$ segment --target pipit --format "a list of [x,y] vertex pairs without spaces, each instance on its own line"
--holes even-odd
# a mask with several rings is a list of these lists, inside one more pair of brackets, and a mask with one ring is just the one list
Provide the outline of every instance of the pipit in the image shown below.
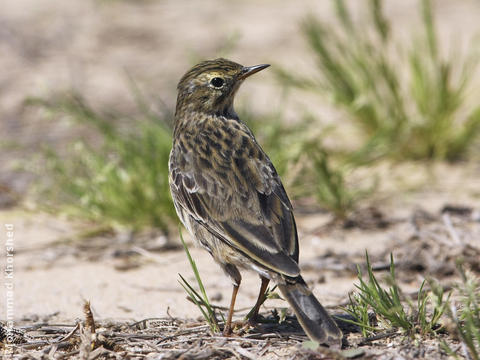
[[233,107],[234,97],[244,79],[268,67],[266,64],[247,67],[225,59],[216,59],[199,63],[186,73],[179,82],[174,125],[173,145],[169,160],[170,188],[178,216],[199,244],[207,250],[233,282],[233,289],[229,311],[224,330],[225,335],[230,335],[233,310],[241,278],[238,268],[253,270],[261,276],[261,287],[252,318],[256,318],[270,280],[276,284],[284,297],[288,300],[305,332],[314,341],[337,346],[341,343],[342,333],[301,277],[298,263],[299,251],[297,231],[292,206],[273,164],[257,142],[251,130],[240,120]]

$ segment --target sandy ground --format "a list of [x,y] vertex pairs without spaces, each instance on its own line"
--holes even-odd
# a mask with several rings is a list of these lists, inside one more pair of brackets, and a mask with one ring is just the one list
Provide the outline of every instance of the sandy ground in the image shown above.
[[[70,319],[81,316],[81,305],[84,300],[90,300],[95,314],[100,318],[137,319],[170,315],[182,318],[196,317],[200,314],[193,304],[186,300],[184,292],[178,282],[179,272],[194,284],[194,277],[183,250],[179,247],[169,251],[148,251],[142,248],[143,244],[125,242],[121,236],[99,236],[96,241],[110,246],[89,246],[89,240],[81,239],[78,235],[93,225],[40,213],[18,210],[0,211],[1,222],[15,224],[15,313],[17,317],[44,316],[58,312],[59,318]],[[365,248],[375,260],[388,261],[378,257],[396,250],[393,246],[408,240],[414,233],[411,223],[412,214],[419,209],[429,212],[435,216],[439,216],[439,210],[446,204],[461,204],[480,210],[479,181],[471,182],[470,187],[461,187],[462,178],[475,176],[479,179],[480,168],[472,168],[469,173],[463,167],[439,168],[436,172],[450,172],[449,181],[438,181],[436,186],[417,192],[414,196],[390,197],[391,205],[382,206],[382,211],[388,219],[399,222],[385,229],[337,229],[322,231],[322,227],[331,220],[328,214],[299,214],[297,218],[301,245],[300,262],[304,268],[304,275],[318,297],[326,305],[337,305],[346,302],[348,292],[354,289],[355,273],[351,271],[326,269],[322,271],[317,265],[323,259],[329,257],[342,268],[346,261],[362,263]],[[220,305],[227,306],[230,298],[231,284],[206,252],[194,246],[189,237],[185,234],[210,296]],[[246,272],[244,276],[237,304],[237,308],[247,308],[253,304],[257,295],[259,280],[255,274]],[[415,291],[424,276],[435,274],[417,274],[411,283],[405,282],[405,291]],[[281,301],[268,301],[267,308],[287,306]],[[149,241],[161,243],[164,239],[160,237]],[[0,307],[5,309],[3,296],[0,300]],[[133,255],[118,256],[129,251],[133,251]]]
[[[59,311],[61,316],[67,319],[81,316],[81,305],[85,299],[90,300],[98,316],[102,318],[138,319],[150,317],[166,316],[168,311],[173,316],[185,318],[199,315],[194,305],[186,301],[184,291],[177,282],[179,273],[193,282],[193,275],[183,250],[170,251],[163,253],[151,253],[142,257],[141,267],[125,271],[117,271],[119,261],[108,254],[100,261],[89,261],[76,258],[78,254],[59,256],[55,245],[38,250],[29,250],[62,238],[75,237],[75,232],[70,223],[45,215],[18,213],[14,214],[2,212],[2,217],[15,225],[15,242],[18,253],[15,257],[15,310],[19,317],[35,314],[42,316]],[[213,262],[208,254],[201,249],[191,246],[192,255],[196,260],[206,287],[210,295],[223,305],[228,305],[231,288],[230,282]],[[310,236],[302,245],[302,261],[306,262],[328,250],[338,248],[338,240],[328,239],[320,244],[319,239]],[[238,302],[238,308],[249,307],[254,303],[259,284],[258,278],[254,274],[245,273]],[[315,289],[326,304],[335,304],[350,288],[347,282],[332,289],[330,279],[326,279],[324,283],[315,285]],[[311,274],[307,277],[316,282],[323,278],[322,274]],[[334,274],[326,274],[330,278],[335,278]]]
[[[17,326],[26,328],[44,323],[37,332],[30,330],[29,335],[47,333],[66,334],[78,319],[84,319],[83,306],[86,299],[90,302],[100,332],[132,334],[139,330],[129,325],[145,319],[164,318],[145,322],[147,328],[139,331],[145,339],[127,340],[128,346],[122,342],[121,348],[148,354],[175,358],[187,350],[191,357],[206,359],[210,356],[273,359],[286,358],[305,359],[320,355],[306,352],[300,345],[306,339],[300,335],[260,340],[252,345],[251,340],[241,337],[224,340],[209,333],[198,309],[188,300],[178,281],[180,273],[194,285],[194,276],[183,251],[179,246],[163,251],[151,251],[144,248],[154,243],[163,244],[163,237],[128,242],[122,234],[97,236],[89,239],[82,238],[85,229],[94,230],[94,225],[41,213],[22,210],[0,211],[2,222],[14,225],[14,285],[13,308]],[[338,307],[347,305],[348,293],[355,289],[356,277],[355,264],[365,264],[364,251],[368,249],[373,265],[385,268],[390,252],[395,253],[399,283],[404,294],[415,294],[424,278],[434,277],[447,287],[459,279],[454,273],[456,257],[467,255],[461,249],[474,249],[473,257],[465,257],[467,266],[479,273],[478,260],[480,253],[480,198],[477,186],[463,187],[461,179],[480,173],[478,167],[467,171],[463,166],[437,170],[450,173],[449,181],[438,180],[436,185],[417,192],[411,197],[392,197],[380,210],[390,224],[385,227],[366,216],[360,226],[349,229],[328,226],[331,219],[328,214],[307,214],[300,211],[297,217],[301,244],[300,261],[303,275],[320,301],[334,313],[342,313]],[[360,335],[345,333],[351,346],[364,358],[389,359],[447,359],[445,353],[440,350],[437,339],[425,339],[415,344],[401,337],[381,339],[369,345],[355,346],[361,339]],[[213,304],[226,307],[230,303],[231,284],[204,250],[194,247],[187,234],[186,239]],[[259,283],[256,274],[243,273],[243,281],[237,301],[234,319],[242,320],[256,299]],[[288,307],[284,301],[268,299],[260,311],[263,316],[272,316],[272,311]],[[440,210],[450,203],[469,208],[463,216],[454,212],[441,214]],[[146,343],[157,344],[170,337],[174,337],[156,350]],[[456,342],[445,338],[452,348],[460,349]],[[116,349],[116,356],[126,356],[125,350]],[[378,270],[377,275],[381,280],[387,273]],[[446,223],[447,219],[453,226],[453,236]],[[2,309],[7,309],[3,296],[0,302]],[[275,337],[279,327],[270,330]],[[79,356],[75,349],[71,356]],[[192,328],[204,329],[197,333]],[[173,239],[173,244],[178,244],[178,239]],[[64,353],[58,348],[58,356]],[[365,210],[360,216],[368,214]]]

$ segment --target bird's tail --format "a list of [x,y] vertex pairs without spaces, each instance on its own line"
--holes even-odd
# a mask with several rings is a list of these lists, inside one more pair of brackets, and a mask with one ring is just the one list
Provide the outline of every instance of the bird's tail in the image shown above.
[[321,344],[327,344],[333,346],[341,346],[342,333],[333,319],[328,314],[324,308],[312,293],[301,276],[292,279],[288,278],[284,284],[278,284],[278,287],[282,294],[287,300],[293,309],[299,322],[309,338]]

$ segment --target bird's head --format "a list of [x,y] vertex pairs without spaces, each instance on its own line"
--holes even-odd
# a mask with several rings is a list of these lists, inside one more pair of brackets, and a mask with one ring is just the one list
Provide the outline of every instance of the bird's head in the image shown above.
[[268,64],[256,65],[247,67],[220,57],[219,59],[204,61],[196,65],[185,74],[181,79],[178,85],[177,113],[185,111],[195,111],[205,113],[223,115],[231,117],[236,117],[233,107],[233,103],[234,95],[245,78],[269,66]]

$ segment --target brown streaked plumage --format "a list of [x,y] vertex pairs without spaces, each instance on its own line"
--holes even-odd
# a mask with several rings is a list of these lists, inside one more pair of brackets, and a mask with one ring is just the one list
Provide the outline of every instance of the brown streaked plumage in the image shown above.
[[178,94],[175,120],[173,145],[169,163],[171,192],[177,212],[182,222],[195,238],[212,256],[232,280],[234,285],[229,313],[224,333],[229,334],[236,295],[241,281],[239,267],[256,271],[260,275],[262,283],[258,299],[253,312],[256,317],[269,281],[274,281],[293,308],[300,323],[310,338],[321,343],[339,345],[342,335],[340,330],[308,288],[301,276],[298,264],[298,240],[292,206],[273,165],[258,143],[250,130],[238,117],[233,108],[233,101],[237,90],[245,78],[269,66],[261,65],[246,67],[225,59],[217,59],[203,62],[195,66],[183,76],[178,85]]

